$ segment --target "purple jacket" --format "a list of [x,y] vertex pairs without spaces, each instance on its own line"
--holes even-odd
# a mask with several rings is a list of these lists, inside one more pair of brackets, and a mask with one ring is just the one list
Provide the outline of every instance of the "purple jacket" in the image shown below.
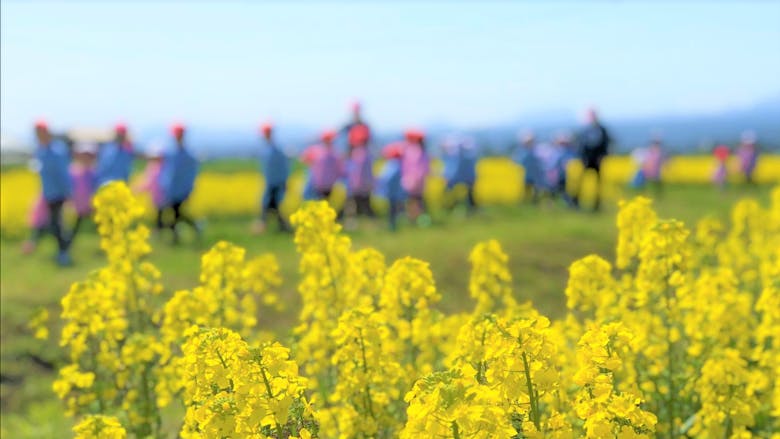
[[373,162],[371,154],[365,146],[357,147],[351,149],[347,163],[347,185],[350,194],[365,195],[370,194],[374,185],[373,167]]
[[430,171],[430,160],[427,154],[420,145],[413,143],[409,143],[404,150],[401,166],[401,184],[404,190],[409,194],[415,196],[422,195],[426,179]]

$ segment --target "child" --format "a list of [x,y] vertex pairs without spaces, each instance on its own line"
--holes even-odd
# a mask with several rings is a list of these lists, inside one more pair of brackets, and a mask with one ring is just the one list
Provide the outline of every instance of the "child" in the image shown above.
[[261,126],[261,132],[263,140],[263,147],[261,150],[261,169],[265,179],[265,189],[261,203],[260,212],[260,220],[254,228],[254,233],[262,233],[265,229],[268,211],[272,209],[275,213],[280,229],[284,231],[288,230],[287,225],[280,212],[280,207],[285,196],[287,180],[289,176],[289,161],[287,157],[272,138],[273,127],[270,123],[266,123]]
[[467,190],[467,205],[470,212],[473,212],[476,208],[476,203],[474,197],[474,186],[476,178],[476,167],[477,157],[473,142],[469,139],[454,137],[446,140],[443,145],[444,157],[444,175],[447,190],[450,191],[456,186],[460,184],[465,185]]
[[742,132],[740,145],[737,154],[739,158],[740,169],[747,183],[752,184],[754,183],[753,176],[757,162],[758,156],[758,149],[756,143],[756,135],[751,131]]
[[405,135],[406,139],[406,144],[404,148],[401,164],[401,186],[408,195],[407,210],[410,220],[415,221],[419,218],[424,219],[428,216],[421,216],[425,213],[424,192],[425,183],[430,171],[430,160],[424,146],[425,139],[423,132],[416,130],[408,130]]
[[536,183],[537,192],[552,195],[555,190],[558,179],[559,164],[561,149],[552,143],[542,142],[534,148],[537,161],[539,166],[538,179]]
[[305,181],[303,189],[302,196],[303,200],[307,201],[316,200],[318,199],[318,195],[313,186],[312,180],[311,169],[306,171]]
[[134,157],[133,145],[128,138],[127,129],[126,125],[120,123],[115,126],[114,132],[116,137],[113,141],[102,146],[98,152],[96,170],[98,187],[110,181],[128,181],[131,170]]
[[714,148],[713,153],[716,160],[716,167],[713,176],[713,181],[716,186],[721,189],[725,187],[727,175],[727,163],[730,152],[729,147],[725,145],[719,145]]
[[349,143],[349,148],[347,160],[346,171],[347,188],[350,196],[348,204],[349,216],[354,217],[362,215],[373,217],[374,213],[370,203],[370,197],[374,186],[373,165],[373,159],[367,145],[368,139],[368,130],[360,130],[364,127],[361,125],[352,128],[348,133]]
[[395,231],[397,228],[397,216],[401,212],[406,195],[401,184],[401,175],[402,159],[405,145],[402,141],[388,145],[384,148],[382,154],[385,160],[377,182],[378,195],[387,199],[389,204],[388,215],[390,231]]
[[62,225],[62,208],[64,203],[70,196],[72,192],[72,185],[68,169],[70,157],[67,147],[61,140],[55,140],[51,134],[47,124],[42,121],[35,123],[35,132],[38,144],[35,155],[39,168],[39,173],[43,189],[43,193],[49,217],[49,230],[56,239],[58,246],[58,252],[56,258],[58,265],[65,266],[72,264],[68,250],[69,246],[68,239],[65,235]]
[[553,196],[561,196],[562,198],[569,207],[575,207],[574,201],[567,191],[567,169],[570,162],[576,158],[576,155],[572,149],[572,142],[571,135],[567,133],[559,133],[555,139],[555,147],[557,151],[556,155],[557,159],[552,177],[555,181],[554,187],[552,191]]
[[200,229],[192,218],[183,213],[182,206],[188,199],[192,192],[199,167],[198,161],[189,151],[186,147],[184,142],[185,126],[176,123],[171,130],[175,145],[174,150],[164,157],[162,169],[160,175],[160,183],[165,199],[166,210],[173,210],[173,221],[170,225],[173,236],[173,244],[180,242],[176,226],[181,222],[188,224],[200,238]]
[[50,223],[49,213],[46,200],[42,194],[36,201],[30,213],[29,222],[31,232],[31,236],[22,244],[22,254],[30,254],[34,252],[41,237],[45,234]]
[[539,187],[542,183],[542,173],[541,164],[537,155],[536,146],[536,141],[533,132],[528,131],[520,134],[520,146],[515,152],[513,160],[524,168],[524,178],[523,199],[530,197],[535,204],[538,200],[539,192]]
[[94,166],[97,149],[97,145],[81,143],[76,145],[74,149],[74,161],[71,165],[69,170],[73,185],[73,192],[71,197],[71,201],[77,215],[77,218],[71,233],[69,244],[71,246],[84,220],[92,215],[92,200],[96,187],[96,179]]
[[153,144],[147,154],[147,164],[139,181],[134,187],[135,192],[148,192],[156,209],[156,215],[155,232],[160,233],[164,227],[163,218],[165,207],[165,199],[162,188],[160,184],[160,176],[162,168],[163,149],[161,145],[157,144]]
[[641,168],[645,181],[653,185],[656,191],[660,194],[662,188],[661,175],[662,168],[665,161],[665,155],[663,149],[662,141],[659,139],[654,139],[647,149]]
[[336,131],[328,130],[321,135],[321,143],[308,147],[304,152],[302,156],[302,161],[310,167],[310,175],[312,188],[316,194],[316,199],[329,199],[335,183],[343,176],[344,172],[342,160],[337,154],[334,148],[333,142],[336,136]]

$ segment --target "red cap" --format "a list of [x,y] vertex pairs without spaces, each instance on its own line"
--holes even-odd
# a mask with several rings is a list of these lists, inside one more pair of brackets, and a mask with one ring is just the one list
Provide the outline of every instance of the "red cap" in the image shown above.
[[43,119],[37,119],[33,127],[37,130],[48,130],[48,126],[47,122]]
[[350,146],[362,146],[368,143],[368,140],[370,135],[369,130],[366,125],[360,124],[350,129],[348,133],[348,142]]
[[401,158],[403,156],[404,148],[404,142],[394,142],[384,147],[382,151],[382,156],[387,159]]
[[185,131],[185,127],[183,124],[179,123],[174,123],[171,127],[171,132],[173,136],[177,137],[183,135]]
[[273,128],[273,125],[269,122],[265,122],[260,125],[260,129],[261,133],[265,136],[269,136],[270,135]]
[[120,135],[124,135],[127,134],[127,128],[126,124],[120,122],[115,125],[115,132]]
[[324,142],[332,142],[335,138],[337,133],[333,130],[325,130],[321,135],[321,140]]
[[302,161],[307,164],[311,164],[314,160],[317,154],[318,154],[318,150],[319,146],[317,145],[312,145],[304,150],[301,156]]
[[719,145],[714,148],[714,154],[716,158],[723,160],[727,159],[730,153],[729,147],[725,145]]
[[425,136],[423,132],[421,130],[415,129],[409,129],[405,132],[405,136],[408,141],[414,142],[418,142],[423,140]]

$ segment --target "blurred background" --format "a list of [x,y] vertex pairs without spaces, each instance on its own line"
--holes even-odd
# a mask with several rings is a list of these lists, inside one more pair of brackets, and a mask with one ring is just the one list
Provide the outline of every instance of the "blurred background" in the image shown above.
[[[66,438],[72,424],[52,390],[52,382],[66,354],[58,347],[60,300],[71,284],[105,263],[93,223],[69,204],[63,208],[66,227],[88,220],[63,267],[54,264],[55,241],[44,238],[37,249],[24,246],[41,226],[34,223],[36,201],[41,199],[41,178],[32,159],[36,152],[35,123],[77,144],[73,151],[94,161],[96,143],[111,145],[118,122],[125,126],[136,151],[130,181],[135,189],[155,160],[144,154],[172,141],[169,128],[174,122],[186,126],[186,146],[200,161],[200,171],[186,208],[196,220],[199,239],[185,233],[182,246],[153,235],[151,262],[161,269],[167,294],[197,285],[201,253],[223,238],[246,248],[249,257],[268,252],[276,254],[284,281],[279,292],[286,309],[258,316],[259,326],[286,341],[299,309],[297,255],[289,233],[254,233],[267,172],[260,172],[261,124],[272,122],[274,137],[292,159],[281,211],[286,217],[301,203],[307,176],[300,154],[329,129],[341,129],[352,120],[355,101],[360,103],[361,116],[371,127],[373,153],[412,129],[424,133],[432,160],[424,191],[427,222],[400,219],[397,233],[388,232],[384,218],[363,219],[348,231],[355,248],[376,247],[391,260],[409,255],[428,261],[442,295],[442,310],[455,311],[470,308],[468,252],[476,242],[497,238],[509,256],[516,295],[553,318],[565,313],[564,291],[570,262],[591,253],[614,258],[616,203],[639,194],[651,195],[660,216],[679,218],[691,226],[705,216],[726,220],[735,201],[750,196],[766,204],[780,173],[780,2],[505,2],[424,2],[74,1],[0,1],[0,303],[1,314],[0,434],[9,438]],[[598,179],[584,170],[576,151],[588,108],[594,108],[613,142]],[[530,195],[528,166],[536,149],[569,154],[550,197]],[[450,185],[444,147],[453,136],[476,153],[469,184]],[[590,207],[601,194],[605,200],[601,215],[574,208],[566,195],[582,194],[583,207]],[[340,209],[349,195],[340,182],[329,198]],[[181,408],[173,408],[166,425],[173,438],[181,419]],[[650,161],[657,185],[636,184]],[[375,194],[370,201],[380,216],[388,211],[387,202]],[[154,223],[153,197],[143,193],[149,226]],[[385,163],[375,161],[377,176]],[[752,159],[751,176],[743,171]]]

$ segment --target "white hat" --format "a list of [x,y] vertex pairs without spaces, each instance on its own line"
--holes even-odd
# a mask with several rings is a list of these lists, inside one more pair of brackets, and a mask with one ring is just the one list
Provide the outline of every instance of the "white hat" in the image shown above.
[[742,143],[751,144],[755,143],[757,139],[756,133],[754,131],[750,130],[745,130],[741,135],[741,141]]
[[527,129],[518,133],[518,140],[523,143],[529,143],[534,141],[535,139],[535,134],[532,129]]
[[165,152],[165,142],[158,140],[156,140],[149,143],[146,149],[146,155],[150,157],[162,157]]
[[571,133],[567,131],[562,131],[555,134],[555,142],[560,143],[571,143],[573,139]]
[[74,153],[80,154],[84,153],[91,154],[96,154],[98,148],[97,144],[89,142],[79,142],[74,145]]

